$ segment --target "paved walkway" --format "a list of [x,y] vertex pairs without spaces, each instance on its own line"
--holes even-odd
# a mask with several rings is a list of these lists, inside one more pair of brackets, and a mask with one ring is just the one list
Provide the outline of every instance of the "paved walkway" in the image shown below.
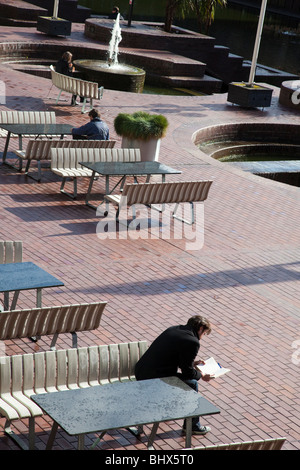
[[[194,131],[209,125],[232,122],[252,122],[299,123],[299,115],[278,106],[278,89],[274,93],[272,106],[264,110],[243,110],[226,102],[226,95],[197,97],[141,95],[105,90],[100,109],[111,130],[111,136],[120,147],[120,138],[114,133],[113,120],[118,112],[132,112],[140,109],[165,115],[170,123],[167,135],[162,142],[160,161],[183,171],[179,178],[186,180],[210,178],[214,180],[209,198],[205,204],[205,236],[203,249],[186,251],[186,240],[143,239],[133,240],[98,240],[95,230],[100,219],[93,210],[83,205],[87,182],[79,182],[79,200],[72,201],[59,193],[60,182],[48,171],[40,184],[5,166],[0,165],[0,239],[23,239],[25,261],[33,261],[64,282],[64,288],[46,290],[43,299],[44,305],[108,300],[99,331],[79,334],[79,346],[146,339],[150,343],[167,326],[184,323],[193,314],[201,313],[211,320],[214,332],[202,341],[201,356],[206,358],[212,355],[232,371],[225,378],[200,385],[201,393],[221,409],[221,414],[202,420],[213,429],[206,437],[193,437],[192,446],[283,436],[287,438],[284,449],[300,449],[299,382],[299,350],[293,349],[294,341],[300,342],[299,286],[300,270],[299,247],[300,226],[299,189],[254,176],[208,158],[193,145],[191,138]],[[54,110],[58,121],[78,125],[86,122],[87,116],[63,102],[55,106],[56,91],[49,80],[14,71],[0,64],[0,79],[6,83],[7,102],[0,109]],[[184,445],[180,421],[161,425],[155,443],[156,449],[181,449]],[[145,449],[145,437],[139,440],[126,431],[107,433],[101,447],[109,449]],[[27,340],[6,341],[5,355],[48,350],[51,339],[45,338],[35,344]],[[46,40],[44,36],[23,28],[17,29],[1,27],[1,40]],[[50,432],[51,421],[45,416],[37,420],[37,447],[42,449]],[[61,432],[55,443],[55,449],[76,449],[76,440]],[[34,300],[30,292],[20,295],[19,304],[24,308],[32,306]],[[5,436],[0,428],[0,449],[16,449]],[[70,337],[63,334],[56,345],[60,348],[70,347]],[[18,432],[27,432],[27,421],[17,423]],[[79,28],[73,41],[86,41]],[[69,50],[73,37],[63,40]],[[11,148],[18,146],[15,138]]]

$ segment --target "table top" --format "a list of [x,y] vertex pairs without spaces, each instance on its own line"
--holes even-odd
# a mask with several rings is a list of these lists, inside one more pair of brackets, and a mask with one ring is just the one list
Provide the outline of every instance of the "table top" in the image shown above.
[[48,134],[52,135],[59,134],[72,134],[72,128],[75,127],[68,124],[58,124],[60,123],[52,124],[35,124],[31,123],[21,124],[10,124],[0,123],[0,128],[13,132],[15,134],[23,135],[24,134],[30,134],[34,135],[39,134]]
[[98,162],[94,163],[84,162],[80,162],[81,165],[91,170],[103,175],[113,175],[117,176],[128,175],[140,175],[163,174],[179,174],[182,172],[180,170],[174,169],[162,163],[155,161],[152,162],[148,161],[143,162]]
[[220,410],[196,392],[177,377],[168,377],[168,378],[139,381],[119,382],[80,389],[70,390],[52,393],[40,394],[31,396],[32,400],[36,403],[63,429],[70,435],[77,435],[129,427],[190,417],[209,415],[220,413]]
[[5,292],[21,290],[28,290],[30,289],[51,287],[64,286],[63,282],[62,282],[38,266],[31,262],[23,262],[19,263],[14,263],[0,264],[0,292]]

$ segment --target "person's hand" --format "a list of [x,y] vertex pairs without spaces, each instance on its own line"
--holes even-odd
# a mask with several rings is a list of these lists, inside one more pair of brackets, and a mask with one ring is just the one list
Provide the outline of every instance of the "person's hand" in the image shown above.
[[215,377],[209,374],[203,374],[201,378],[206,382],[208,382]]
[[200,365],[204,365],[205,363],[205,361],[201,360],[198,360],[194,361],[194,366]]

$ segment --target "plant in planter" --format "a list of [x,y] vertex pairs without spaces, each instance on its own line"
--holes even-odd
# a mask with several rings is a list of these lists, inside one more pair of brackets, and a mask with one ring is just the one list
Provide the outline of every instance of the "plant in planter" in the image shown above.
[[122,148],[140,148],[142,161],[157,161],[159,154],[161,138],[165,136],[168,126],[168,122],[164,115],[154,115],[141,111],[139,111],[132,114],[122,113],[118,114],[114,121],[114,126],[116,133],[122,137]]

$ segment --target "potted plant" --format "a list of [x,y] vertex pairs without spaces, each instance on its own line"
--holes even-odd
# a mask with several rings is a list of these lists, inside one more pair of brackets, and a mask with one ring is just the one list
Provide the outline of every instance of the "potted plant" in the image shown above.
[[161,138],[165,136],[168,125],[168,122],[164,115],[159,115],[151,114],[141,111],[139,111],[132,114],[122,113],[118,114],[114,121],[114,127],[117,134],[122,137],[122,148],[139,148],[141,152],[141,161],[157,161],[159,154]]

